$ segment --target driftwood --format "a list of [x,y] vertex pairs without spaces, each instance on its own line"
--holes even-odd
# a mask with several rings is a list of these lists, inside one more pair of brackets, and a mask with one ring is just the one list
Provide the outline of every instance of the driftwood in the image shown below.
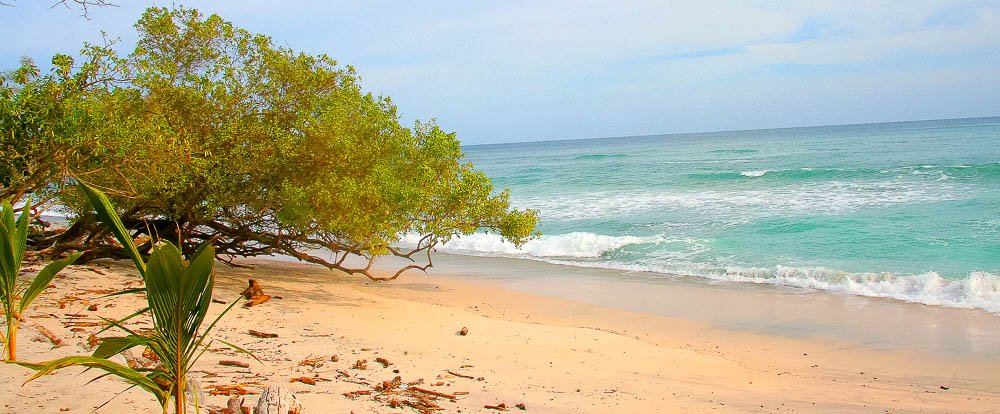
[[253,330],[248,330],[248,333],[253,336],[261,338],[274,338],[278,337],[278,335],[273,333],[267,333],[259,331]]
[[429,390],[417,387],[410,387],[406,390],[411,390],[431,395],[451,400],[457,399],[455,395],[447,394],[431,390]]
[[52,343],[54,347],[59,347],[65,345],[63,341],[48,329],[40,325],[34,325],[35,329],[44,336]]
[[293,378],[289,381],[292,382],[300,382],[309,385],[316,385],[316,380],[313,379],[308,377],[296,377],[298,378]]
[[269,300],[273,297],[264,293],[262,287],[259,282],[252,278],[248,280],[248,287],[240,293],[249,301],[244,304],[245,307],[250,307],[259,305]]
[[473,376],[465,375],[461,374],[448,370],[447,373],[452,375],[458,377],[469,379],[477,379]]
[[249,364],[244,362],[232,360],[221,360],[220,362],[219,360],[219,365],[228,366],[232,366],[245,368],[249,368]]
[[286,387],[282,385],[271,385],[262,393],[254,410],[254,414],[301,414],[303,409],[294,394]]

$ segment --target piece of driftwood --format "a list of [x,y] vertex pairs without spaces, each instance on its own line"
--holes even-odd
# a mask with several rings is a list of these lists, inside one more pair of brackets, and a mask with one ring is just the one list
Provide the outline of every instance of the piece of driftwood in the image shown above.
[[300,382],[309,385],[316,385],[316,381],[312,378],[306,377],[298,377],[290,379],[290,382]]
[[385,367],[387,367],[392,364],[386,359],[382,357],[378,357],[374,360],[378,363],[382,364],[384,368]]
[[358,391],[353,391],[345,393],[343,393],[344,396],[350,399],[354,399],[358,397],[359,396],[366,395],[370,395],[372,391],[370,390],[360,390]]
[[59,347],[65,345],[63,341],[48,329],[40,325],[34,325],[35,329],[44,336],[52,343],[54,347]]
[[254,410],[254,414],[301,414],[303,409],[294,394],[286,387],[282,385],[272,385],[265,389],[261,395]]
[[465,375],[454,372],[449,370],[450,371],[446,371],[447,373],[452,375],[458,377],[469,379],[475,379],[475,377],[473,376]]
[[505,403],[500,403],[496,405],[484,405],[484,408],[489,409],[500,411],[506,411],[509,409],[506,405]]
[[406,390],[411,390],[431,395],[451,400],[457,399],[455,395],[448,394],[416,387],[410,387]]
[[240,395],[236,395],[231,397],[227,402],[227,407],[225,412],[228,414],[243,414],[245,408],[249,413],[249,408],[243,406],[244,401],[244,397]]
[[220,362],[219,360],[219,365],[228,366],[232,366],[245,368],[249,368],[249,364],[244,362],[232,360],[221,360]]
[[253,336],[261,338],[274,338],[278,337],[278,335],[273,333],[267,333],[259,331],[253,330],[248,330],[248,333]]
[[252,278],[248,280],[248,287],[240,293],[249,301],[244,304],[245,307],[250,307],[259,305],[270,300],[272,296],[265,294],[259,282]]

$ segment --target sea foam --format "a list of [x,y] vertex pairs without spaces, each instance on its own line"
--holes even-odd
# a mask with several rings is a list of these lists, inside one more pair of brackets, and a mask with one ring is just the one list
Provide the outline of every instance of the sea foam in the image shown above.
[[[502,239],[499,235],[479,233],[463,236],[458,236],[437,248],[441,251],[455,253],[464,253],[480,255],[496,255],[514,257],[537,258],[598,258],[607,252],[632,244],[649,243],[657,242],[657,238],[648,238],[629,236],[610,236],[584,232],[573,232],[559,235],[544,235],[529,241],[520,247]],[[401,241],[406,245],[415,245],[419,237],[410,234]]]
[[[934,272],[912,275],[868,272],[856,273],[820,267],[775,266],[771,267],[713,266],[685,261],[680,257],[649,258],[636,262],[623,262],[612,259],[613,252],[632,245],[669,243],[673,241],[662,236],[644,237],[603,235],[585,232],[574,232],[565,234],[541,236],[518,248],[494,234],[476,234],[457,237],[437,247],[438,251],[475,256],[519,258],[575,267],[600,268],[630,272],[640,272],[651,277],[692,276],[711,280],[793,287],[864,296],[887,298],[930,305],[964,308],[975,308],[1000,314],[1000,275],[984,271],[972,271],[963,279],[951,279]],[[401,241],[405,244],[415,244],[419,237],[409,235]]]

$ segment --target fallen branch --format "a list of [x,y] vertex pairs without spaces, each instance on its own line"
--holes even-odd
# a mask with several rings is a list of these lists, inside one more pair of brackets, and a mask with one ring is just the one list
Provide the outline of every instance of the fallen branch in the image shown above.
[[44,336],[52,343],[54,347],[59,347],[65,345],[61,339],[56,336],[56,335],[46,328],[40,325],[34,325],[35,329]]
[[249,368],[249,364],[244,362],[232,360],[221,360],[223,361],[219,361],[219,365],[228,366],[232,366],[245,368]]
[[259,331],[253,330],[248,330],[248,333],[253,336],[261,338],[274,338],[278,337],[278,335],[273,333],[267,333]]
[[431,395],[452,400],[456,399],[456,395],[447,394],[431,390],[429,390],[417,387],[410,387],[406,390],[411,390]]
[[299,382],[310,385],[316,385],[316,381],[314,379],[307,377],[296,377],[298,378],[293,378],[289,381],[292,382]]
[[475,377],[467,375],[460,374],[449,370],[450,371],[446,371],[447,373],[452,375],[458,377],[469,379],[476,379]]

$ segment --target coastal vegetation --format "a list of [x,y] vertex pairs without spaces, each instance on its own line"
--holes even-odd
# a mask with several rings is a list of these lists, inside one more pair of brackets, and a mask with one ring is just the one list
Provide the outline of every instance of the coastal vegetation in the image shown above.
[[[163,241],[155,246],[147,262],[139,254],[128,231],[123,225],[110,202],[103,193],[84,184],[80,187],[97,213],[99,220],[107,225],[133,262],[145,285],[144,290],[148,306],[138,313],[150,312],[154,327],[148,332],[133,331],[122,325],[124,320],[107,322],[126,332],[127,336],[102,338],[91,356],[70,356],[43,363],[19,363],[37,371],[30,381],[65,367],[82,366],[103,370],[153,394],[161,404],[164,413],[168,412],[169,403],[173,401],[176,414],[186,413],[186,387],[187,374],[211,342],[203,343],[215,325],[238,301],[234,301],[202,331],[201,326],[207,315],[212,299],[215,280],[214,261],[214,250],[210,243],[203,243],[186,264],[178,247],[168,241]],[[159,363],[150,368],[125,366],[107,359],[135,347],[146,347]],[[242,352],[247,352],[233,345],[220,341]],[[195,401],[196,408],[203,403]]]
[[[35,193],[47,204],[61,204],[73,214],[69,230],[36,238],[33,245],[54,256],[70,251],[86,251],[81,261],[102,257],[126,258],[77,192],[64,190],[77,177],[106,192],[138,242],[137,253],[145,258],[153,254],[160,240],[178,240],[177,248],[189,257],[210,239],[219,258],[279,254],[377,280],[394,279],[406,270],[430,267],[431,249],[455,236],[485,229],[519,245],[534,235],[536,212],[511,209],[506,191],[495,192],[487,176],[463,161],[458,137],[427,121],[403,128],[392,100],[365,92],[354,69],[323,55],[316,56],[273,45],[271,38],[240,29],[216,15],[206,16],[193,9],[149,8],[135,26],[140,36],[132,53],[120,55],[113,44],[85,46],[81,66],[65,55],[53,58],[54,72],[43,77],[30,61],[4,76],[2,99],[3,154],[0,195],[16,200]],[[409,259],[394,272],[378,275],[371,266],[383,255]],[[402,247],[399,242],[404,235],[419,235],[419,243]],[[334,254],[316,254],[321,248]]]
[[41,270],[29,281],[18,280],[26,247],[29,228],[29,221],[30,199],[15,222],[13,206],[7,201],[3,201],[0,211],[0,300],[5,320],[5,334],[2,338],[7,361],[17,361],[17,339],[18,329],[25,310],[49,284],[56,274],[77,259],[83,253],[76,253],[62,259],[51,262]]

